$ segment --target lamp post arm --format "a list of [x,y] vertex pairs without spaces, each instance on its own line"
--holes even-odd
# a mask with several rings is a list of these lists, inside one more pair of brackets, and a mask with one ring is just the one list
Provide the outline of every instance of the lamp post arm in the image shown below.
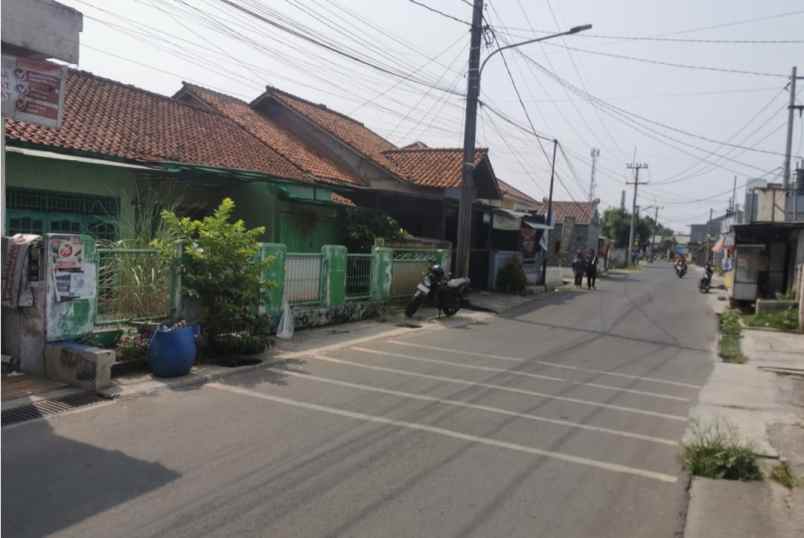
[[503,46],[496,49],[489,54],[483,61],[479,71],[481,74],[488,61],[497,54],[505,50],[518,47],[529,44],[567,35],[573,34],[593,28],[592,25],[583,25],[574,27],[566,31],[527,40]]

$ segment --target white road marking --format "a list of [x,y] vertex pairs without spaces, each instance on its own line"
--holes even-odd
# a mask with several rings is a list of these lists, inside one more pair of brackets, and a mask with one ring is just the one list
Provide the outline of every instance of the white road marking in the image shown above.
[[304,409],[370,422],[394,426],[400,428],[437,434],[442,436],[478,444],[508,449],[513,451],[535,455],[610,471],[654,480],[667,483],[673,483],[677,482],[677,477],[667,474],[628,466],[600,461],[553,451],[539,449],[524,445],[467,434],[444,428],[345,410],[333,407],[315,404],[217,383],[207,383],[205,387],[229,392],[241,395],[288,405]]
[[539,392],[500,385],[469,381],[461,379],[407,371],[399,369],[366,364],[328,357],[318,354],[306,356],[306,358],[378,371],[393,373],[412,377],[416,377],[444,382],[469,386],[487,388],[553,400],[566,401],[579,404],[616,410],[623,412],[645,415],[683,422],[688,421],[686,416],[669,414],[610,404],[602,403],[569,397],[553,395]]
[[431,363],[447,365],[462,368],[509,374],[513,376],[522,376],[591,387],[619,392],[626,392],[661,399],[665,399],[683,402],[689,402],[690,400],[686,398],[640,390],[594,383],[574,381],[568,379],[527,372],[475,365],[471,365],[452,361],[448,361],[410,356],[360,347],[350,348],[362,352]]
[[393,344],[437,351],[502,360],[518,362],[526,362],[559,368],[568,369],[583,372],[599,374],[653,382],[696,389],[700,389],[701,385],[650,377],[646,377],[603,370],[592,369],[558,363],[522,358],[458,350],[414,343],[397,340],[388,340],[388,342]]
[[424,401],[434,402],[440,404],[477,410],[535,421],[542,422],[591,431],[625,437],[672,446],[677,446],[677,442],[673,440],[614,429],[589,425],[583,423],[545,417],[527,413],[521,413],[495,407],[469,403],[457,400],[443,399],[425,395],[377,387],[333,379],[300,372],[296,372],[283,369],[272,369],[282,374],[365,391]]

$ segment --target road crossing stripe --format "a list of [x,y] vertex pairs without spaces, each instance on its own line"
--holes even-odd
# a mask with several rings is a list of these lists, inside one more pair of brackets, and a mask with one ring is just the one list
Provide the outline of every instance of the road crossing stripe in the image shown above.
[[530,454],[591,467],[666,483],[673,483],[677,482],[677,477],[668,474],[576,456],[554,451],[540,449],[520,444],[467,434],[444,428],[340,409],[333,407],[315,404],[218,383],[207,383],[205,387],[291,406],[318,412],[411,430],[431,433],[472,443],[506,449],[522,453]]
[[676,441],[670,439],[640,434],[621,430],[589,425],[583,423],[545,417],[528,413],[521,413],[495,407],[469,403],[458,400],[445,399],[419,394],[383,388],[324,377],[306,373],[277,368],[271,370],[282,374],[339,386],[405,398],[432,402],[450,406],[472,409],[535,421],[619,436],[673,446],[679,445]]
[[647,377],[603,370],[593,369],[588,368],[532,359],[512,357],[491,354],[457,350],[396,340],[387,340],[387,342],[398,345],[466,355],[501,360],[520,362],[525,362],[553,367],[573,370],[583,372],[592,373],[665,384],[690,388],[695,389],[701,389],[700,385],[668,380],[659,378]]
[[466,369],[470,369],[509,374],[515,376],[521,376],[586,386],[608,390],[631,393],[660,399],[664,399],[683,402],[691,401],[687,398],[657,393],[601,384],[569,380],[569,379],[513,370],[460,363],[435,359],[422,358],[388,352],[360,347],[352,347],[351,349],[366,353],[375,354],[411,360],[452,366]]
[[668,414],[629,407],[597,402],[570,397],[553,395],[539,392],[500,385],[470,381],[461,379],[407,371],[399,369],[366,364],[328,357],[318,354],[306,356],[307,358],[336,364],[340,364],[378,371],[386,372],[462,385],[487,388],[553,400],[565,401],[589,406],[606,408],[628,413],[639,414],[683,422],[687,421],[687,416]]

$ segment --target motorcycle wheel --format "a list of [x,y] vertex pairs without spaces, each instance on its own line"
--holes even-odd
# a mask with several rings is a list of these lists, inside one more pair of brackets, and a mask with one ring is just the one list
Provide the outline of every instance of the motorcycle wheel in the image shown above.
[[418,290],[406,307],[405,314],[407,318],[413,317],[425,299],[425,295]]
[[447,317],[451,317],[459,311],[461,307],[461,299],[458,293],[444,293],[441,298],[441,309]]

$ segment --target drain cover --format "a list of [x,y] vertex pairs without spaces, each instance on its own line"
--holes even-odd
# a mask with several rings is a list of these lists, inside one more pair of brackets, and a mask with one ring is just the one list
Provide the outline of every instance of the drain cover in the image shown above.
[[66,396],[58,399],[50,400],[46,399],[37,401],[30,404],[2,411],[2,426],[7,426],[13,424],[46,416],[62,413],[76,408],[94,404],[103,400],[95,394],[91,393],[79,393]]

